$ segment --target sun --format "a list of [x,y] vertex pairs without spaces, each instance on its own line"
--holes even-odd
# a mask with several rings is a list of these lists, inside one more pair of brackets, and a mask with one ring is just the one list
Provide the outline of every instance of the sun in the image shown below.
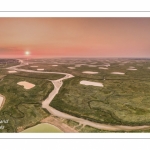
[[29,55],[31,53],[29,51],[25,51],[25,55]]

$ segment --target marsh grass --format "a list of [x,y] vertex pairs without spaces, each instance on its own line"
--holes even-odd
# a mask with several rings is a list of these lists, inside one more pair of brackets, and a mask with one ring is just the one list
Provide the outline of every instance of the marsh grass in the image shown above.
[[[42,102],[48,95],[53,89],[53,87],[52,83],[47,81],[47,80],[24,77],[23,77],[12,75],[7,75],[4,79],[4,80],[0,82],[0,94],[5,95],[6,99],[5,103],[1,111],[0,112],[0,117],[2,120],[7,119],[9,119],[9,123],[5,125],[5,129],[5,130],[1,130],[0,131],[1,132],[7,132],[5,131],[10,132],[17,132],[17,128],[20,127],[26,128],[25,127],[33,124],[48,116],[50,114],[43,109],[42,108]],[[16,84],[21,81],[26,81],[35,84],[35,87],[32,88],[27,90],[23,88],[24,87]]]
[[[126,64],[120,67],[119,67],[118,63],[114,63],[110,66],[108,70],[101,70],[98,75],[88,75],[88,77],[82,74],[82,70],[87,70],[88,67],[83,66],[78,68],[78,70],[76,70],[76,74],[80,74],[73,78],[66,80],[61,88],[59,93],[54,99],[50,105],[55,108],[63,112],[82,118],[96,122],[109,124],[126,125],[150,125],[150,93],[149,95],[150,87],[150,70],[146,68],[150,65],[150,61],[145,62],[141,62],[142,66],[138,66],[134,61]],[[95,82],[99,82],[103,83],[104,87],[97,87],[81,85],[80,82],[82,80],[87,80]],[[109,74],[114,71],[125,72],[125,75],[115,75]],[[135,71],[125,70],[130,66],[134,66],[138,69]],[[91,66],[91,71],[97,71],[97,68]],[[103,80],[103,76],[105,76],[105,80]],[[75,73],[73,69],[74,75]]]

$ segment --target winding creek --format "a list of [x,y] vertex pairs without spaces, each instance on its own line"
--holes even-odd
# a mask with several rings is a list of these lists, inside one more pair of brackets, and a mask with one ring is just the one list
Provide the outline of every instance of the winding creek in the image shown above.
[[66,76],[62,78],[57,80],[50,80],[47,82],[51,81],[53,83],[54,87],[53,91],[52,91],[49,95],[42,103],[42,107],[48,110],[52,115],[66,119],[70,119],[84,125],[88,125],[92,127],[104,130],[115,131],[125,131],[136,130],[150,128],[150,126],[145,125],[141,126],[132,126],[116,125],[112,125],[97,123],[80,118],[67,114],[55,109],[56,108],[51,107],[50,104],[53,99],[59,91],[61,87],[63,84],[63,80],[68,79],[74,77],[73,75],[67,73],[55,72],[49,72],[37,71],[31,70],[19,69],[18,67],[24,66],[28,64],[26,64],[22,62],[21,61],[21,65],[10,67],[6,69],[12,69],[18,71],[30,72],[35,73],[43,73],[58,74],[62,74]]

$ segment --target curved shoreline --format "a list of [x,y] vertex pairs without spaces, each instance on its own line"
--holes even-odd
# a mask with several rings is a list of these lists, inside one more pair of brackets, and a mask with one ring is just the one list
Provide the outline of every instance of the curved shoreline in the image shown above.
[[90,121],[80,118],[67,114],[55,109],[56,108],[51,107],[50,104],[53,99],[58,93],[60,88],[63,84],[63,80],[74,77],[73,75],[67,73],[55,72],[51,72],[35,71],[31,70],[19,69],[16,67],[20,67],[26,65],[26,64],[21,63],[23,64],[7,68],[8,69],[12,69],[20,71],[36,73],[43,73],[58,74],[62,74],[66,76],[57,80],[48,80],[51,81],[53,83],[54,87],[54,89],[49,95],[42,103],[42,107],[47,109],[52,115],[62,118],[66,119],[70,119],[84,125],[88,125],[95,128],[104,130],[113,131],[128,131],[144,129],[149,129],[150,127],[150,126],[146,125],[138,126],[134,126],[116,125],[111,125],[98,123]]
[[[43,122],[40,123],[34,126],[28,128],[20,132],[21,133],[59,133],[63,133],[63,131],[61,129],[54,125],[49,123]],[[47,131],[49,132],[45,131],[44,132],[45,128],[41,127],[43,128],[40,127],[43,125],[49,126],[49,129],[47,130],[53,130],[51,131]],[[41,128],[39,131],[39,129],[38,130],[38,132],[37,131],[35,132],[34,130],[37,130],[37,128],[38,128]],[[42,131],[40,131],[40,130],[44,130]]]
[[48,123],[53,125],[57,127],[65,133],[78,133],[78,131],[66,124],[62,122],[61,118],[55,118],[55,116],[50,115],[49,117],[45,118],[42,120],[41,119],[41,123]]

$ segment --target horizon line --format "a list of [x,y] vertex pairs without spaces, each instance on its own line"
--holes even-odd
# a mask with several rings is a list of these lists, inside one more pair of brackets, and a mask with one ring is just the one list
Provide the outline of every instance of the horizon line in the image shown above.
[[127,57],[117,56],[113,56],[109,57],[111,56],[107,57],[105,56],[101,57],[95,56],[53,56],[51,57],[31,57],[33,58],[29,57],[0,57],[0,59],[45,59],[56,58],[138,58],[142,59],[143,58],[150,59],[150,57],[141,57],[137,56],[137,57],[136,56],[132,57],[134,56],[130,57],[125,56]]

